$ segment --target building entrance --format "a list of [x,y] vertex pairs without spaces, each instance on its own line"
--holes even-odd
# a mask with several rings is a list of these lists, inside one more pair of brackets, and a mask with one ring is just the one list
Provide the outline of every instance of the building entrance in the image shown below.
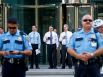
[[[40,33],[41,39],[41,54],[40,61],[42,64],[46,64],[47,62],[47,55],[46,46],[44,42],[43,43],[43,38],[44,34],[48,31],[49,26],[52,26],[57,29],[58,34],[60,34],[61,31],[62,33],[62,28],[64,21],[65,20],[65,24],[66,22],[69,26],[69,30],[73,32],[76,31],[79,26],[81,27],[81,18],[83,15],[88,13],[92,15],[93,11],[93,9],[91,5],[87,4],[65,4],[65,8],[66,6],[65,10],[63,10],[64,8],[62,5],[63,4],[56,4],[58,5],[54,4],[44,5],[38,5],[37,3],[34,5],[20,5],[18,4],[14,6],[8,5],[6,5],[7,9],[7,12],[5,12],[6,17],[5,18],[9,17],[10,16],[16,16],[18,20],[19,24],[19,29],[24,31],[24,32],[28,34],[28,33],[32,31],[31,30],[32,25],[34,25],[38,26],[38,32]],[[5,26],[6,27],[7,27],[6,23]],[[5,20],[6,21],[8,19],[5,19]],[[64,19],[65,17],[66,19]],[[64,12],[65,11],[67,12]]]

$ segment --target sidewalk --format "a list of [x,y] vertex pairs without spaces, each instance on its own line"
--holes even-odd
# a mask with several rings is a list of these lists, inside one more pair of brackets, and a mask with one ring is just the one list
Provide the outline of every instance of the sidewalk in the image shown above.
[[[49,65],[39,65],[40,69],[48,69]],[[61,66],[57,66],[57,69],[61,69]],[[67,65],[65,68],[65,69],[69,69]],[[34,68],[35,70],[35,66],[34,64]],[[28,67],[29,67],[29,66],[28,65]],[[72,67],[72,69],[73,69],[73,68]]]

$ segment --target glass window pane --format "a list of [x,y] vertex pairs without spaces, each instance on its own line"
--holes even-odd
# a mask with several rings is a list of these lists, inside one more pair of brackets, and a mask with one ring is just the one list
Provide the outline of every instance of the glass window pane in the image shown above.
[[79,7],[78,18],[78,23],[79,25],[77,26],[81,27],[81,20],[83,15],[87,14],[91,14],[91,7],[89,6],[81,6],[83,7]]
[[63,1],[61,0],[38,0],[38,3],[41,5],[50,4],[54,4],[61,3]]
[[2,6],[0,4],[0,26],[4,26],[2,24],[3,21],[2,20]]
[[71,7],[72,6],[68,6],[67,9],[67,23],[69,26],[69,30],[71,31],[75,31],[75,10],[73,6]]

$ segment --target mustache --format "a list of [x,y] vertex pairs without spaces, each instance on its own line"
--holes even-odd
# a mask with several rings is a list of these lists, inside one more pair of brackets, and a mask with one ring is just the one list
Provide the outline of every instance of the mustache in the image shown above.
[[86,22],[86,24],[90,24],[90,22]]

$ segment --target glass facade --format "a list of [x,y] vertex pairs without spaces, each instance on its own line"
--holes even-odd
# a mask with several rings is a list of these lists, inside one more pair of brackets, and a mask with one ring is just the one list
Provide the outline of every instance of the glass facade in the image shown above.
[[57,4],[62,2],[62,0],[38,0],[39,5],[52,4]]
[[80,25],[78,25],[80,28],[82,24],[81,23],[82,16],[88,13],[89,14],[93,13],[91,11],[91,6],[89,5],[87,6],[81,6],[79,7],[78,16],[78,24]]
[[73,6],[67,6],[67,23],[69,26],[69,30],[73,32],[75,31],[75,7]]
[[2,18],[3,18],[2,15],[3,17],[2,5],[0,5],[0,26],[3,26],[3,24],[2,21],[3,23]]
[[89,0],[92,2],[103,2],[103,0]]

